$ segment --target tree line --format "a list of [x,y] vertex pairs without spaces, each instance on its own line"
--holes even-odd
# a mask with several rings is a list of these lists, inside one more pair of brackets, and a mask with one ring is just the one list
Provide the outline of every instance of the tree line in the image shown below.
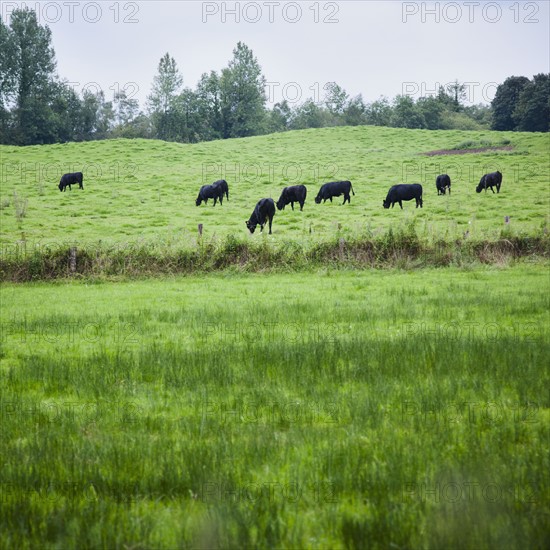
[[108,101],[102,91],[85,90],[80,94],[56,74],[56,61],[49,27],[39,25],[34,11],[25,8],[12,11],[9,27],[0,20],[0,143],[22,145],[114,138],[150,138],[190,143],[279,132],[290,130],[345,125],[373,125],[409,128],[474,130],[478,129],[548,131],[550,116],[550,74],[535,75],[531,81],[525,77],[511,77],[498,87],[492,105],[464,105],[466,86],[457,81],[446,88],[441,87],[436,95],[414,99],[407,95],[399,95],[391,100],[385,97],[366,103],[360,95],[352,97],[336,83],[329,83],[324,87],[325,95],[321,100],[308,99],[300,104],[290,104],[286,99],[267,108],[266,83],[260,64],[249,47],[239,41],[228,64],[219,72],[204,73],[194,89],[183,86],[183,78],[173,57],[166,53],[160,60],[144,110],[140,110],[139,102],[120,89]]

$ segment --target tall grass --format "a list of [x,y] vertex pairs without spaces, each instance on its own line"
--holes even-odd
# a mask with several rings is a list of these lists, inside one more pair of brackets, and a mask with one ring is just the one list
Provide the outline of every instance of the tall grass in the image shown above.
[[122,283],[3,285],[2,348],[0,363],[2,448],[0,545],[4,547],[232,548],[237,547],[385,548],[389,547],[544,548],[548,542],[548,369],[548,279],[545,267],[523,265],[505,269],[334,272],[328,265],[320,274],[238,275],[227,272],[203,276]]
[[[417,232],[414,223],[389,229],[385,234],[375,236],[368,234],[335,238],[317,243],[300,243],[289,241],[280,243],[264,240],[256,242],[229,234],[226,238],[193,243],[177,241],[136,243],[119,246],[98,243],[76,247],[69,243],[55,246],[47,244],[32,248],[24,241],[5,249],[0,257],[0,280],[18,282],[76,277],[93,278],[131,278],[148,276],[203,273],[232,269],[242,272],[289,271],[313,269],[328,265],[338,268],[390,268],[395,267],[414,268],[470,265],[479,263],[504,265],[521,258],[545,261],[550,253],[550,236],[545,230],[536,235],[524,235],[508,230],[503,230],[499,239],[486,241],[465,237],[455,240],[430,238]],[[76,249],[76,264],[71,264],[72,249]]]

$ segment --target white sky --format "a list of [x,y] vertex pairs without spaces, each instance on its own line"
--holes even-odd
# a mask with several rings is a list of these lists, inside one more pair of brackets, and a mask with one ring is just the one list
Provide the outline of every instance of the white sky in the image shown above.
[[302,101],[309,97],[322,98],[324,85],[334,80],[352,96],[361,93],[366,101],[407,93],[416,98],[456,79],[467,84],[471,103],[488,103],[493,98],[496,86],[512,75],[530,77],[541,72],[550,73],[549,1],[520,1],[408,2],[377,0],[288,2],[284,0],[263,1],[199,2],[184,0],[136,2],[126,1],[77,2],[73,0],[16,2],[0,0],[0,15],[6,24],[13,9],[24,4],[38,12],[40,23],[50,26],[59,76],[73,83],[76,90],[101,88],[109,100],[116,89],[126,87],[127,92],[137,98],[143,108],[161,57],[167,52],[176,60],[186,86],[194,88],[201,74],[227,66],[237,42],[242,41],[253,50],[270,85],[269,107],[282,99]]

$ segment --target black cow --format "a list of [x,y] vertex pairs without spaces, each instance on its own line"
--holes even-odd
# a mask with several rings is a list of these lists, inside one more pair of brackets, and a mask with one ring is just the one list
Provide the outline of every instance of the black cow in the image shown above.
[[451,193],[451,182],[450,178],[447,174],[437,175],[436,182],[436,186],[438,195],[445,195],[447,189],[449,192],[449,196]]
[[350,181],[340,181],[336,182],[332,182],[326,183],[322,185],[315,200],[315,202],[319,205],[322,199],[324,203],[328,198],[332,203],[332,197],[336,197],[344,194],[344,200],[343,204],[350,201],[350,188],[354,196],[355,194],[352,185]]
[[490,173],[483,175],[477,187],[475,192],[480,193],[484,188],[486,192],[488,186],[491,190],[494,194],[493,186],[496,186],[497,190],[497,193],[499,193],[502,181],[502,173],[495,171],[497,172]]
[[82,172],[77,172],[75,173],[68,173],[63,175],[60,180],[59,187],[58,185],[60,191],[65,191],[67,186],[69,186],[69,189],[72,190],[71,185],[79,183],[79,188],[83,190],[83,176]]
[[272,198],[263,198],[257,203],[253,212],[250,218],[246,223],[247,227],[252,234],[259,223],[260,227],[263,232],[263,228],[267,221],[269,222],[269,234],[272,234],[272,221],[275,214],[275,204]]
[[388,209],[391,203],[392,208],[397,201],[403,210],[402,201],[406,201],[416,199],[416,208],[421,207],[421,209],[423,204],[422,197],[422,186],[419,184],[399,184],[391,187],[388,192],[386,199],[383,202],[383,208]]
[[220,186],[210,185],[205,185],[200,188],[198,196],[196,200],[196,206],[199,206],[203,200],[207,204],[208,199],[213,198],[214,200],[214,207],[219,198],[220,204],[223,204],[223,191]]
[[298,202],[300,205],[300,209],[302,212],[306,197],[307,193],[307,189],[305,185],[298,185],[294,186],[290,186],[283,189],[280,197],[276,204],[278,210],[283,210],[287,204],[291,204],[292,210],[294,210],[294,202]]
[[222,179],[218,180],[211,184],[214,186],[219,187],[222,189],[222,195],[224,192],[228,201],[229,190],[228,192],[228,185],[226,181],[227,180]]

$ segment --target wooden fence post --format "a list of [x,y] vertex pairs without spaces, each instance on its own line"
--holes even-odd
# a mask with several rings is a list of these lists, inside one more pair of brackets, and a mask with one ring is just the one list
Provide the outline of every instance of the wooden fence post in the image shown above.
[[76,271],[76,264],[77,248],[75,247],[71,247],[70,249],[69,264],[69,268],[71,273],[75,273]]

